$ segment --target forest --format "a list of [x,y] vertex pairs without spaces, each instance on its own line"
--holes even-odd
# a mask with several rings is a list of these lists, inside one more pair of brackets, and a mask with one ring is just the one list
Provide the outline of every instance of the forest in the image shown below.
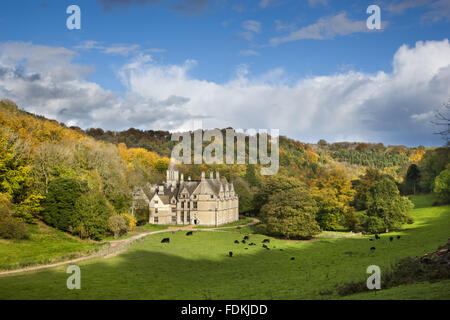
[[[148,221],[145,216],[133,216],[130,211],[132,191],[134,187],[163,181],[174,142],[170,141],[170,133],[165,131],[146,131],[135,129],[119,132],[106,131],[96,128],[84,130],[23,111],[10,100],[2,100],[0,106],[0,237],[8,239],[26,239],[29,234],[29,226],[40,222],[83,239],[100,240],[110,235],[119,236]],[[194,179],[199,178],[202,171],[216,170],[234,184],[239,200],[240,215],[257,216],[263,222],[257,226],[258,232],[290,239],[307,239],[325,230],[351,230],[356,232],[381,233],[399,229],[402,225],[413,222],[408,213],[413,204],[405,196],[410,194],[435,192],[442,203],[450,203],[450,155],[448,147],[436,148],[393,146],[378,144],[344,142],[330,144],[321,139],[317,144],[304,143],[282,136],[280,140],[280,171],[274,176],[260,176],[260,165],[180,165],[178,170]]]

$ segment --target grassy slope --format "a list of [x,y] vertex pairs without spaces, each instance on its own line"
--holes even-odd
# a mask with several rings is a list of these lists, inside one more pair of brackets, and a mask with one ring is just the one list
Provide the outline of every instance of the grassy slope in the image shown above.
[[0,239],[0,270],[16,269],[33,265],[50,263],[65,260],[83,255],[100,248],[101,244],[90,241],[82,241],[70,236],[65,233],[49,227],[43,224],[29,226],[30,230],[30,239],[26,240],[6,240]]
[[[254,247],[233,244],[233,240],[242,238],[242,234],[200,231],[195,233],[193,237],[186,237],[184,231],[170,235],[171,244],[160,244],[161,235],[149,236],[145,241],[135,244],[129,251],[114,258],[95,260],[81,263],[82,277],[82,289],[71,291],[66,288],[67,275],[63,267],[27,274],[0,278],[0,299],[173,299],[326,299],[341,298],[336,295],[336,288],[344,283],[366,280],[366,267],[375,263],[383,270],[399,259],[408,256],[419,256],[432,251],[447,241],[450,224],[450,206],[415,208],[412,213],[416,221],[401,232],[402,238],[391,243],[388,239],[389,235],[382,235],[382,240],[371,242],[366,237],[336,238],[322,238],[316,241],[302,242],[272,240],[270,251],[261,248],[260,243],[264,237],[260,235],[250,236],[259,245]],[[450,299],[450,281],[435,284],[421,284],[379,291],[375,298],[391,298],[400,299],[436,297]],[[414,198],[422,207],[429,204],[428,198],[421,196]],[[373,299],[374,295],[365,293],[354,297]],[[234,252],[234,258],[226,257],[229,250]],[[376,245],[376,252],[371,254],[369,247]],[[293,262],[289,257],[296,257]]]

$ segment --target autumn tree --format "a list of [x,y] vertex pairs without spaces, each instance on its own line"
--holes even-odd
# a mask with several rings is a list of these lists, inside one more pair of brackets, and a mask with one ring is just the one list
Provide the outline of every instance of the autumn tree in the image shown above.
[[303,186],[290,188],[282,192],[270,195],[267,202],[261,209],[261,217],[263,221],[263,227],[266,233],[271,235],[285,237],[289,239],[308,239],[320,232],[320,228],[316,220],[317,206],[315,202],[307,188]]
[[336,167],[331,169],[322,171],[317,178],[312,180],[312,193],[318,207],[317,220],[320,226],[324,230],[333,230],[343,223],[347,215],[351,215],[352,212],[350,204],[353,199],[354,193],[350,180],[347,176],[342,168]]

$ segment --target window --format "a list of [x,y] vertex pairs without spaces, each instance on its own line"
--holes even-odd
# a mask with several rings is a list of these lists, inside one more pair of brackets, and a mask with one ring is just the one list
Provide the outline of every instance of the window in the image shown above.
[[214,195],[211,195],[211,199],[214,199]]
[[177,217],[176,216],[172,216],[172,223],[176,223],[177,221]]
[[190,222],[190,213],[187,214],[187,220],[189,224]]
[[158,208],[155,208],[155,214],[159,213],[158,212]]
[[176,207],[172,207],[172,212],[176,212],[177,211]]
[[184,202],[181,202],[181,208],[184,208]]
[[197,202],[193,202],[193,208],[196,209],[197,209]]
[[158,223],[159,222],[158,217],[154,217],[154,223]]
[[158,204],[158,200],[155,200],[154,203],[157,204]]

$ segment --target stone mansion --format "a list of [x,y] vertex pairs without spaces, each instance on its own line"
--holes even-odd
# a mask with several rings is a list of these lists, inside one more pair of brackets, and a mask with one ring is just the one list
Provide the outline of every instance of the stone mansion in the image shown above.
[[239,220],[238,200],[238,196],[235,192],[233,183],[228,183],[227,179],[222,177],[222,179],[217,171],[215,178],[211,172],[208,179],[202,171],[201,180],[185,180],[182,173],[179,179],[179,172],[172,163],[167,172],[167,179],[166,183],[157,185],[148,184],[144,187],[135,189],[133,193],[133,209],[136,202],[143,203],[148,207],[149,213],[149,223],[167,225],[171,224],[176,225],[190,225],[188,224],[211,226],[218,226]]

